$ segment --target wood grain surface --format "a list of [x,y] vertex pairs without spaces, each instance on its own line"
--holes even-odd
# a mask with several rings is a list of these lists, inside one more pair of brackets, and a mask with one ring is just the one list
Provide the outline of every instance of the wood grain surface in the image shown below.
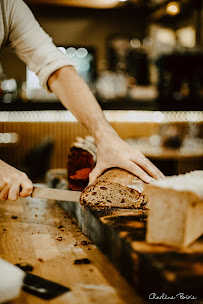
[[[63,304],[89,304],[93,303],[104,304],[135,304],[133,303],[141,304],[146,303],[129,285],[109,261],[89,239],[85,236],[74,222],[58,205],[55,201],[26,198],[26,199],[20,198],[15,202],[8,201],[4,202],[0,201],[0,257],[14,264],[19,263],[30,263],[34,268],[32,273],[70,288],[72,290],[59,297],[49,301],[43,300],[22,291],[19,297],[8,303],[13,304],[40,304],[44,303]],[[88,258],[92,263],[85,265],[74,265],[74,259]],[[87,241],[87,245],[83,245],[83,241]]]

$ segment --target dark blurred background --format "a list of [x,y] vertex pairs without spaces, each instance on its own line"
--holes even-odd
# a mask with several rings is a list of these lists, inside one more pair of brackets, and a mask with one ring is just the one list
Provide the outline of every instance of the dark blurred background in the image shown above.
[[[202,110],[203,101],[203,56],[202,47],[203,41],[202,6],[203,0],[181,0],[177,1],[155,0],[125,0],[94,1],[84,1],[64,0],[58,1],[36,0],[26,0],[28,5],[43,28],[53,39],[55,44],[76,64],[81,75],[89,85],[104,109],[137,109],[160,110]],[[23,110],[36,109],[63,109],[62,105],[56,100],[55,96],[47,94],[39,86],[36,78],[16,56],[11,50],[5,49],[0,58],[1,65],[0,74],[1,88],[0,95],[1,109]]]

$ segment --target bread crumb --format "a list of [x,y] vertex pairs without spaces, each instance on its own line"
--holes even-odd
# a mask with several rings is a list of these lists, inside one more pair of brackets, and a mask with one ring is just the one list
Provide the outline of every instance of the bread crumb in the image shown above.
[[60,225],[57,227],[60,229],[65,227],[61,225]]
[[83,259],[78,259],[74,260],[74,264],[77,265],[85,264],[89,264],[92,262],[90,260],[86,258],[81,258]]
[[88,245],[88,242],[84,240],[85,241],[81,241],[81,245],[84,245],[82,246],[87,245]]
[[14,215],[13,216],[12,214],[11,219],[17,219],[18,217]]
[[58,241],[62,241],[63,239],[62,235],[61,237],[60,235],[57,239]]

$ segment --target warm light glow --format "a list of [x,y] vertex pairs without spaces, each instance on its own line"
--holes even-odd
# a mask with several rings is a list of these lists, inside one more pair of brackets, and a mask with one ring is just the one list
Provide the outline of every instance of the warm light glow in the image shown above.
[[176,42],[176,39],[174,31],[170,29],[164,28],[158,28],[156,34],[156,38],[157,42],[163,44],[171,46],[174,46]]
[[[150,111],[122,110],[107,110],[103,112],[109,122],[154,122],[158,123],[173,122],[199,122],[203,121],[203,111],[181,111],[177,112],[173,111],[166,112],[162,111]],[[15,111],[0,111],[0,122],[54,122],[77,122],[76,118],[68,111],[48,111],[23,111],[19,112]],[[3,135],[3,141],[8,141],[8,135]],[[9,133],[14,135],[12,135],[12,140],[17,138],[13,133]]]
[[163,122],[165,117],[164,118],[164,114],[162,112],[158,111],[157,111],[155,112],[154,112],[153,116],[153,120],[156,122]]
[[76,49],[73,47],[69,47],[68,49],[67,47],[66,54],[68,57],[74,57],[76,54]]
[[38,3],[42,4],[53,5],[58,4],[56,5],[70,6],[85,7],[89,8],[104,9],[108,9],[116,7],[119,3],[121,1],[117,0],[48,0],[29,0],[30,4],[32,3],[36,4]]
[[85,48],[79,48],[78,50],[77,48],[76,54],[79,58],[83,58],[87,56],[88,52]]
[[66,49],[63,47],[58,47],[59,50],[64,54],[66,54]]
[[184,27],[186,28],[182,28],[176,31],[176,35],[178,38],[179,43],[184,47],[188,47],[191,48],[195,47],[196,41],[195,29],[192,27]]
[[171,2],[167,5],[167,9],[166,9],[168,14],[173,15],[175,15],[179,13],[180,12],[180,8],[178,2]]
[[16,143],[18,140],[18,134],[16,133],[0,133],[0,144]]
[[140,40],[136,38],[134,38],[130,40],[130,43],[131,47],[135,48],[139,48],[141,45]]

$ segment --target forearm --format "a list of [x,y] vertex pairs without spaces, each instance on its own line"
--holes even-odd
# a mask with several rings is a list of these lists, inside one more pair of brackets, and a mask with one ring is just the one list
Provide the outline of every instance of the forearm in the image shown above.
[[101,109],[98,103],[88,87],[75,70],[74,68],[70,67],[65,67],[60,69],[51,75],[48,81],[48,84],[50,88],[57,96],[66,108],[71,111],[76,118],[89,130],[94,137],[97,143],[99,142],[102,136],[106,136],[110,134],[117,135],[105,118]]
[[151,175],[155,178],[163,177],[163,175],[150,161],[145,158],[143,154],[129,146],[129,145],[120,138],[104,117],[103,113],[99,105],[90,90],[86,84],[72,67],[65,67],[60,69],[51,75],[48,81],[48,84],[50,88],[57,96],[67,109],[71,111],[80,122],[84,124],[94,137],[97,145],[97,164],[95,168],[89,176],[90,182],[93,182],[105,169],[112,167],[118,167],[123,168],[133,173],[138,176],[146,182],[151,182]]

